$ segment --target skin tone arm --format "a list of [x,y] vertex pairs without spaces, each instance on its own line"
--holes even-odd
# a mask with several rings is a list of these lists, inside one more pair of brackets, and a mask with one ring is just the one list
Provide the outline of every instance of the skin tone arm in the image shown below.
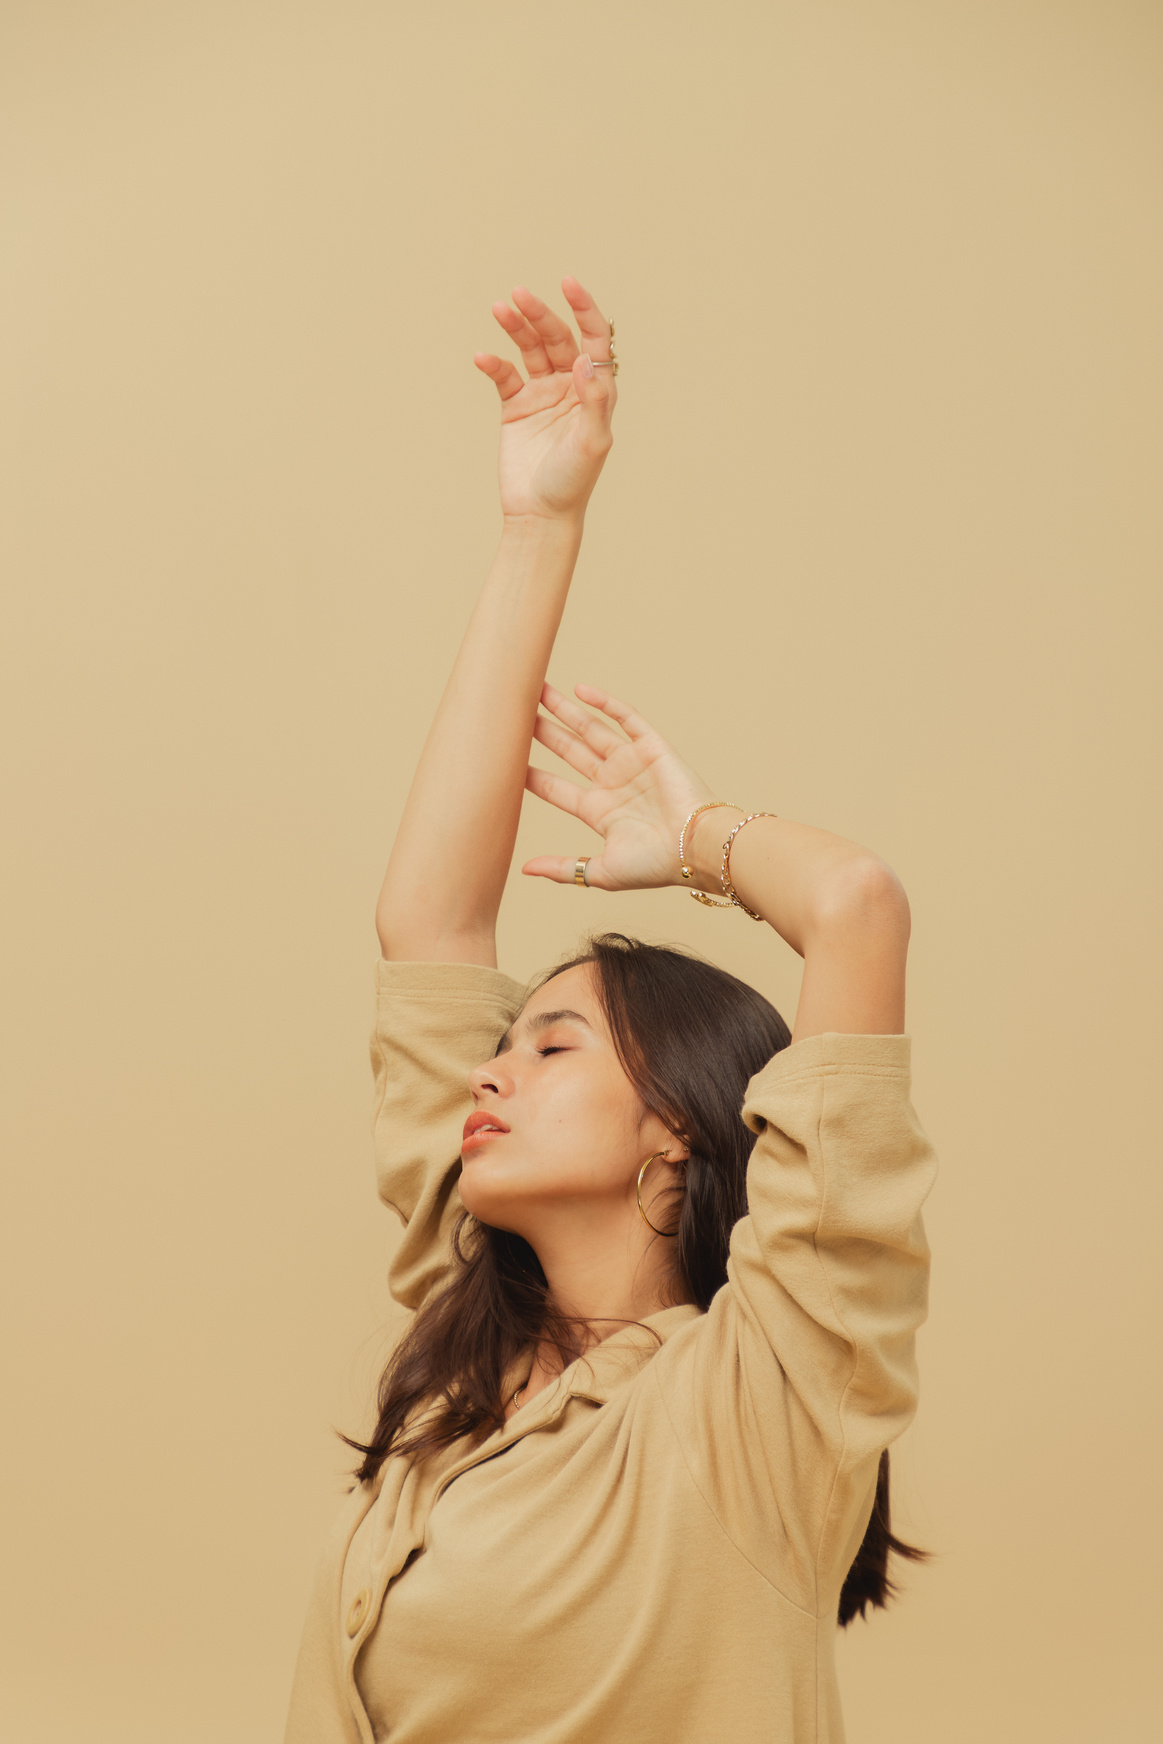
[[[905,1024],[905,972],[911,921],[907,899],[898,878],[885,863],[838,836],[791,820],[757,818],[737,835],[731,851],[731,880],[743,903],[760,914],[805,960],[792,1040],[826,1032],[885,1034],[903,1033]],[[694,821],[698,844],[692,862],[700,888],[718,893],[722,841],[744,814],[731,808],[715,808]]]
[[513,304],[494,304],[494,317],[519,348],[529,377],[492,353],[477,353],[475,363],[496,385],[501,404],[500,483],[503,528],[500,545],[470,622],[421,756],[395,840],[377,909],[377,928],[384,957],[400,960],[447,960],[495,966],[495,922],[513,851],[538,700],[580,546],[586,506],[612,442],[610,423],[617,395],[612,370],[590,364],[610,357],[610,325],[581,284],[568,277],[561,286],[579,327],[582,350],[568,327],[537,296],[518,286]]

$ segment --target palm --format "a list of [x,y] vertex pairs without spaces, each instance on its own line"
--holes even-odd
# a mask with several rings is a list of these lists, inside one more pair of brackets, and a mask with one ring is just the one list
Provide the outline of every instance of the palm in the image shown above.
[[[584,788],[544,770],[529,768],[526,784],[535,794],[582,821],[603,838],[601,853],[592,857],[586,875],[591,885],[610,890],[660,887],[676,882],[679,832],[689,812],[712,796],[708,788],[659,734],[628,706],[591,687],[579,686],[576,692],[626,729],[629,739],[619,737],[605,723],[546,684],[541,698],[550,716],[538,716],[534,736],[589,780]],[[546,856],[527,862],[525,872],[566,882],[572,879],[574,862]]]
[[500,494],[503,514],[514,515],[565,513],[588,483],[589,462],[579,440],[581,412],[571,375],[556,373],[550,376],[530,379],[503,405],[499,461]]

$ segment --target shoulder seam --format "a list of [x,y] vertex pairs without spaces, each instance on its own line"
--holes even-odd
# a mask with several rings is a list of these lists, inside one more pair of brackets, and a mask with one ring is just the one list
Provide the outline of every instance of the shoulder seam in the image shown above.
[[[907,1066],[869,1064],[857,1066],[834,1064],[809,1067],[792,1073],[772,1073],[772,1080],[779,1085],[808,1082],[836,1077],[881,1079],[886,1078],[909,1079],[912,1070]],[[762,1070],[756,1077],[761,1081],[767,1074]]]

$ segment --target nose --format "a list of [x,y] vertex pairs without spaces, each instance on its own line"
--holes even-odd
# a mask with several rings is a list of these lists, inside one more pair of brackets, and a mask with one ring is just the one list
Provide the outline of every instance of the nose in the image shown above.
[[505,1095],[511,1088],[511,1078],[500,1068],[503,1056],[499,1056],[473,1069],[469,1075],[469,1086],[475,1097],[486,1094]]

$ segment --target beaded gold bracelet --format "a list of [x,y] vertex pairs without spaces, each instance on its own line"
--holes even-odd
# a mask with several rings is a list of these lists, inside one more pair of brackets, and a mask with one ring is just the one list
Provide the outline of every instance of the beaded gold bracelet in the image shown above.
[[[681,875],[684,881],[689,881],[693,875],[693,868],[685,861],[685,835],[695,818],[702,812],[708,809],[723,807],[742,810],[731,802],[723,802],[715,800],[704,803],[693,810],[687,817],[680,832],[679,845],[679,858]],[[728,901],[719,901],[696,889],[692,889],[688,892],[696,901],[713,908],[725,908],[733,905]]]
[[[732,830],[723,846],[720,881],[726,900],[721,901],[693,888],[688,893],[703,905],[715,908],[739,907],[751,918],[758,921],[764,918],[746,906],[739,897],[730,879],[729,870],[730,850],[736,835],[748,823],[759,817],[778,817],[777,813],[757,812],[744,816]],[[680,832],[679,847],[680,872],[684,881],[689,881],[693,875],[693,869],[685,860],[685,835],[695,818],[704,810],[721,807],[742,810],[736,804],[716,800],[705,802],[688,815]]]

